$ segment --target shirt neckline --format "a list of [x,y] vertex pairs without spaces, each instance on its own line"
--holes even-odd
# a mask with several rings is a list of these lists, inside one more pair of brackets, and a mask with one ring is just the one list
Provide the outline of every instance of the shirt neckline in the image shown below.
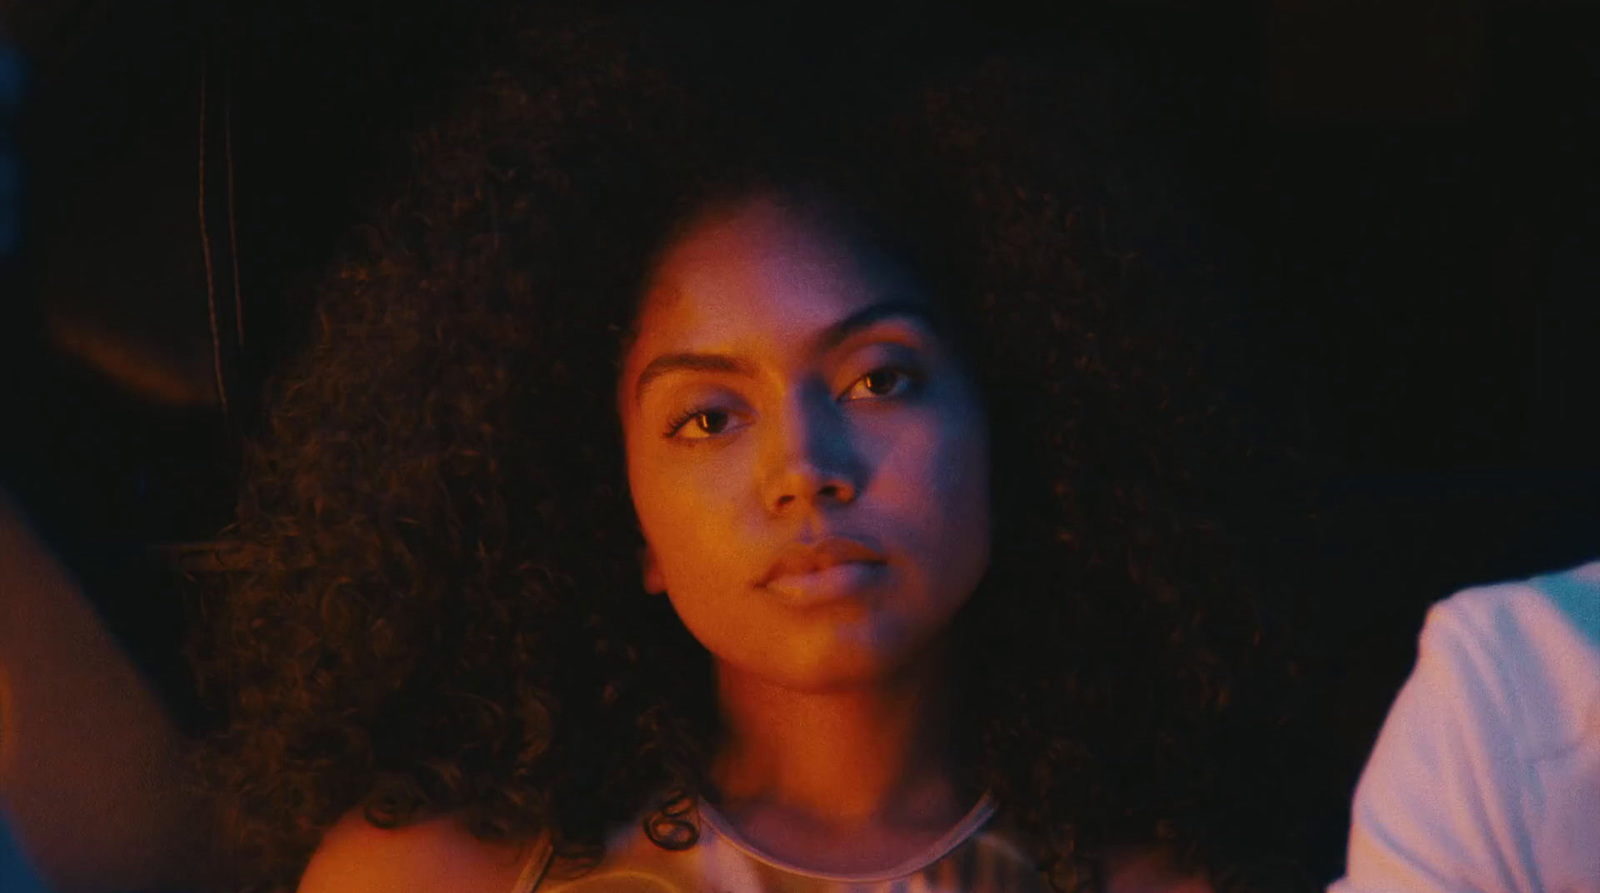
[[715,807],[702,799],[697,805],[698,814],[716,833],[734,847],[756,861],[792,874],[808,878],[846,883],[867,884],[894,880],[910,876],[938,862],[980,830],[997,811],[997,801],[987,790],[968,813],[944,835],[919,853],[888,869],[865,873],[835,873],[806,868],[767,853],[743,837]]

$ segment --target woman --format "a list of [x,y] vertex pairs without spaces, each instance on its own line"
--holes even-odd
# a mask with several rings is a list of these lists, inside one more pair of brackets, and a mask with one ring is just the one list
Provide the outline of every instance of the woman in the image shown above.
[[667,72],[684,47],[658,30],[607,24],[535,30],[469,113],[423,141],[420,175],[324,293],[317,341],[285,382],[232,538],[260,555],[253,572],[210,606],[214,634],[198,659],[231,711],[212,761],[237,838],[256,849],[267,882],[317,890],[839,889],[925,883],[966,890],[1238,888],[1277,846],[1278,814],[1247,815],[1252,799],[1216,755],[1230,746],[1258,623],[1172,447],[1187,440],[1182,356],[1137,334],[1160,306],[1111,287],[1129,282],[1124,261],[1052,191],[1020,189],[1017,171],[1060,166],[999,129],[1008,114],[974,90],[864,97],[862,85],[784,107],[724,101]]

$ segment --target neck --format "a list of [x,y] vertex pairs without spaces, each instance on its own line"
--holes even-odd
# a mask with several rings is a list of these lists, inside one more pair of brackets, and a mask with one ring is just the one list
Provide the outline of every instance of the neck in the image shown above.
[[935,649],[894,675],[859,686],[819,691],[796,691],[720,663],[717,667],[717,687],[724,732],[710,773],[716,796],[730,816],[759,815],[807,825],[822,833],[848,833],[870,829],[947,830],[970,807],[974,794],[962,784],[950,744],[950,719],[942,649]]

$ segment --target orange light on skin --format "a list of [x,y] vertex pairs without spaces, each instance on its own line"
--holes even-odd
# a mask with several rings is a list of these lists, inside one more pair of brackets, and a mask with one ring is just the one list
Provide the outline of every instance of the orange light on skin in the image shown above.
[[1160,849],[1144,848],[1113,849],[1106,857],[1106,893],[1214,893],[1214,887],[1205,878],[1185,875],[1176,869],[1170,854]]
[[205,869],[206,820],[186,784],[184,761],[187,744],[160,701],[108,631],[69,570],[60,563],[0,491],[0,681],[4,690],[0,732],[0,806],[33,865],[51,886],[61,890],[189,887]]
[[977,388],[932,321],[938,309],[896,262],[849,238],[783,195],[757,195],[705,217],[666,251],[648,287],[616,396],[624,427],[630,488],[645,541],[644,588],[670,597],[675,613],[712,656],[724,733],[710,770],[719,808],[756,845],[790,861],[829,871],[874,870],[893,865],[936,840],[973,807],[980,793],[951,760],[945,674],[948,623],[977,587],[989,557],[988,424]]

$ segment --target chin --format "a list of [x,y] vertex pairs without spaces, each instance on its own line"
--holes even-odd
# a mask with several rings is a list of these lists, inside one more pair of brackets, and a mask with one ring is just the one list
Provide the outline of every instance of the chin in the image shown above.
[[861,645],[845,646],[840,643],[830,643],[829,647],[786,654],[775,660],[778,655],[763,655],[760,665],[749,669],[775,684],[794,690],[820,692],[869,686],[877,684],[903,670],[912,656],[910,649],[900,648],[887,649]]
[[786,617],[783,623],[689,627],[718,664],[733,672],[793,691],[823,692],[877,685],[916,664],[928,641],[937,636],[937,629],[925,628],[894,611],[875,611],[839,616],[812,615],[807,622],[797,623]]

